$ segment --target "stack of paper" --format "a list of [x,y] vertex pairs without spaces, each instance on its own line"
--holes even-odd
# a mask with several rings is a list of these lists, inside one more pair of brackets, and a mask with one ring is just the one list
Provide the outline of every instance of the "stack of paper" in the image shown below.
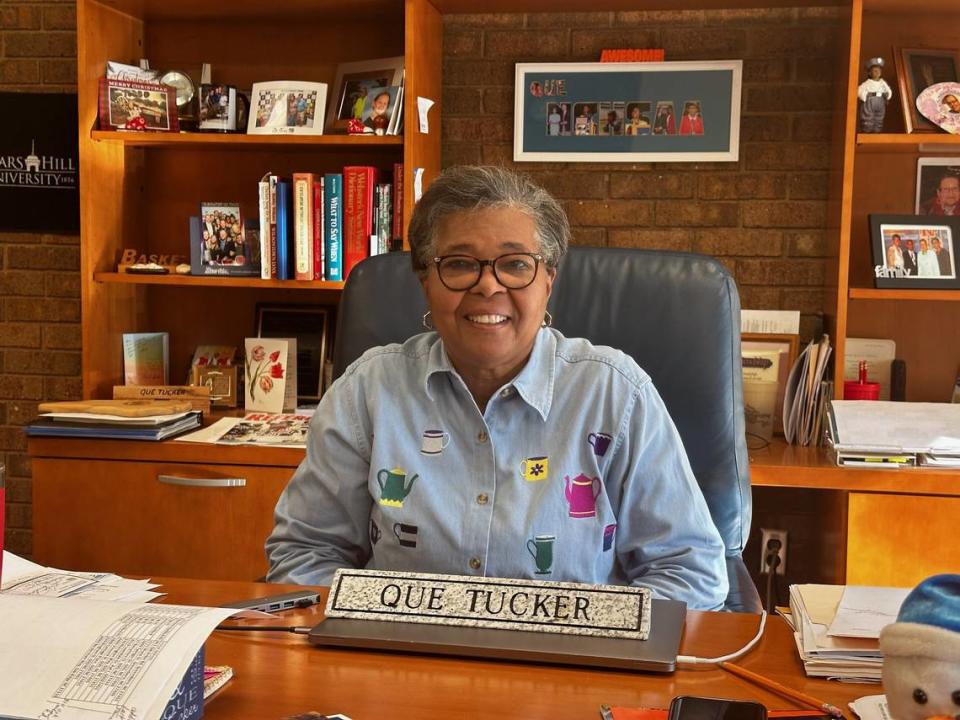
[[827,380],[826,369],[832,350],[828,335],[824,334],[819,343],[810,342],[800,355],[791,371],[788,379],[783,407],[783,425],[785,438],[788,443],[803,445],[819,445],[822,434],[824,401],[832,396],[832,382]]
[[[146,604],[133,598],[157,597],[148,582],[125,580],[112,575],[67,572],[41,567],[9,553],[4,553],[0,616],[0,717],[72,719],[114,717],[153,719],[188,716],[176,712],[170,701],[191,665],[202,665],[201,646],[215,626],[237,611],[228,609]],[[199,687],[203,693],[202,676]]]
[[947,403],[917,403],[878,401],[834,401],[829,404],[829,440],[837,455],[838,465],[885,462],[889,466],[920,464],[943,467],[960,467],[960,405]]
[[884,626],[895,621],[901,604],[909,590],[897,588],[821,585],[806,584],[790,586],[790,606],[793,619],[795,640],[807,675],[848,681],[879,682],[881,678],[882,656],[879,646],[879,633]]
[[4,550],[2,579],[0,579],[0,593],[54,597],[80,597],[91,599],[130,602],[149,602],[162,594],[150,591],[159,586],[146,580],[131,580],[107,573],[70,572],[41,566]]

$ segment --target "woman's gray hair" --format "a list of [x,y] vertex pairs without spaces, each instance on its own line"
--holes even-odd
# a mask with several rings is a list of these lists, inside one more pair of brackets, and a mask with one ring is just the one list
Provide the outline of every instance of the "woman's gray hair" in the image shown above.
[[570,229],[567,217],[561,205],[550,193],[527,177],[501,167],[487,166],[455,166],[444,171],[432,182],[415,207],[409,224],[408,233],[413,269],[418,274],[426,273],[436,255],[437,233],[441,220],[457,212],[482,210],[489,208],[512,208],[525,213],[535,222],[539,251],[547,268],[555,268],[567,250],[570,239]]

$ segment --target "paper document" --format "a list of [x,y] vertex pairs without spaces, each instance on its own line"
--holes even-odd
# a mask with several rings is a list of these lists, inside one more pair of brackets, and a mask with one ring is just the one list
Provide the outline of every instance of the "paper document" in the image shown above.
[[869,451],[888,454],[909,453],[926,453],[934,455],[960,456],[960,404],[871,401],[849,401],[835,400],[830,403],[830,440],[838,452]]
[[859,698],[849,704],[850,709],[862,720],[892,720],[885,695],[881,694]]
[[897,615],[906,596],[910,590],[905,588],[846,586],[835,616],[830,624],[828,635],[837,637],[878,639],[882,628],[896,621]]
[[799,334],[800,318],[800,311],[762,310],[755,310],[743,309],[741,313],[741,333],[776,334]]
[[249,444],[305,448],[308,428],[312,413],[300,414],[290,414],[248,413],[242,418],[227,417],[221,419],[207,427],[179,438],[179,441],[229,444]]
[[92,599],[132,602],[148,602],[162,594],[149,591],[158,586],[146,580],[131,580],[107,573],[94,573],[72,572],[40,566],[11,553],[3,551],[3,575],[0,581],[0,594],[37,595],[51,597],[80,597]]
[[194,657],[214,627],[235,612],[230,609],[136,604],[5,594],[0,594],[0,635],[3,639],[3,650],[0,654],[0,716],[23,718],[57,718],[61,720],[103,720],[107,718],[137,718],[141,720],[157,720]]

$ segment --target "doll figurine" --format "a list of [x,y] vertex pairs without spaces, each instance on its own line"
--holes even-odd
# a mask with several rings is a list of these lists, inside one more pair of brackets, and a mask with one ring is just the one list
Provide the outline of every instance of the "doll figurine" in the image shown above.
[[859,114],[861,132],[876,133],[882,132],[886,105],[892,96],[892,91],[889,85],[881,78],[884,61],[882,57],[873,57],[866,64],[868,78],[859,85],[857,95],[861,102]]
[[896,622],[883,628],[880,635],[880,647],[884,657],[882,677],[891,717],[895,720],[926,720],[956,718],[960,712],[960,574],[941,574],[926,579],[910,592],[902,604]]

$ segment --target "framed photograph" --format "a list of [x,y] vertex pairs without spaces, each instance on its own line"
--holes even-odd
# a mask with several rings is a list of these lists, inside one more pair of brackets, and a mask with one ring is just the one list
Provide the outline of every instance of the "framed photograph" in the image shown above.
[[247,130],[247,134],[258,134],[323,135],[323,116],[326,105],[327,85],[323,83],[290,81],[254,83],[252,90]]
[[933,85],[941,83],[955,83],[959,81],[960,53],[957,49],[951,50],[895,48],[895,55],[898,84],[906,132],[937,132],[940,128],[923,114],[917,106],[917,100],[923,91]]
[[199,130],[204,131],[229,132],[236,132],[238,128],[238,98],[243,98],[242,94],[238,96],[237,88],[222,84],[201,84],[200,88],[199,111]]
[[398,56],[357,62],[341,63],[337,68],[332,98],[326,120],[327,129],[332,132],[346,132],[349,119],[363,120],[363,112],[369,97],[374,89],[399,86],[403,83],[404,67],[404,56]]
[[738,161],[742,66],[741,60],[707,62],[590,63],[516,64],[515,78],[514,160],[572,162],[660,162]]
[[951,217],[870,214],[869,218],[875,282],[876,288],[960,289],[957,273],[956,243],[960,236],[960,219]]
[[322,373],[328,350],[328,339],[332,317],[327,307],[307,305],[265,305],[257,305],[256,333],[258,337],[271,338],[296,338],[296,361],[298,404],[316,404],[323,392]]
[[779,334],[741,333],[741,354],[746,365],[747,359],[756,356],[763,357],[774,352],[778,358],[776,377],[777,381],[776,396],[773,419],[773,431],[778,432],[783,432],[783,405],[787,383],[790,371],[797,359],[799,351],[799,334]]
[[400,86],[371,88],[366,97],[361,115],[361,119],[365,127],[370,128],[377,135],[389,134],[390,129],[394,123],[394,119],[400,94]]
[[918,158],[915,209],[917,215],[945,216],[960,215],[960,157],[949,157],[945,158]]
[[99,130],[121,130],[179,132],[176,98],[176,90],[172,87],[156,83],[104,78],[100,78],[99,93]]

